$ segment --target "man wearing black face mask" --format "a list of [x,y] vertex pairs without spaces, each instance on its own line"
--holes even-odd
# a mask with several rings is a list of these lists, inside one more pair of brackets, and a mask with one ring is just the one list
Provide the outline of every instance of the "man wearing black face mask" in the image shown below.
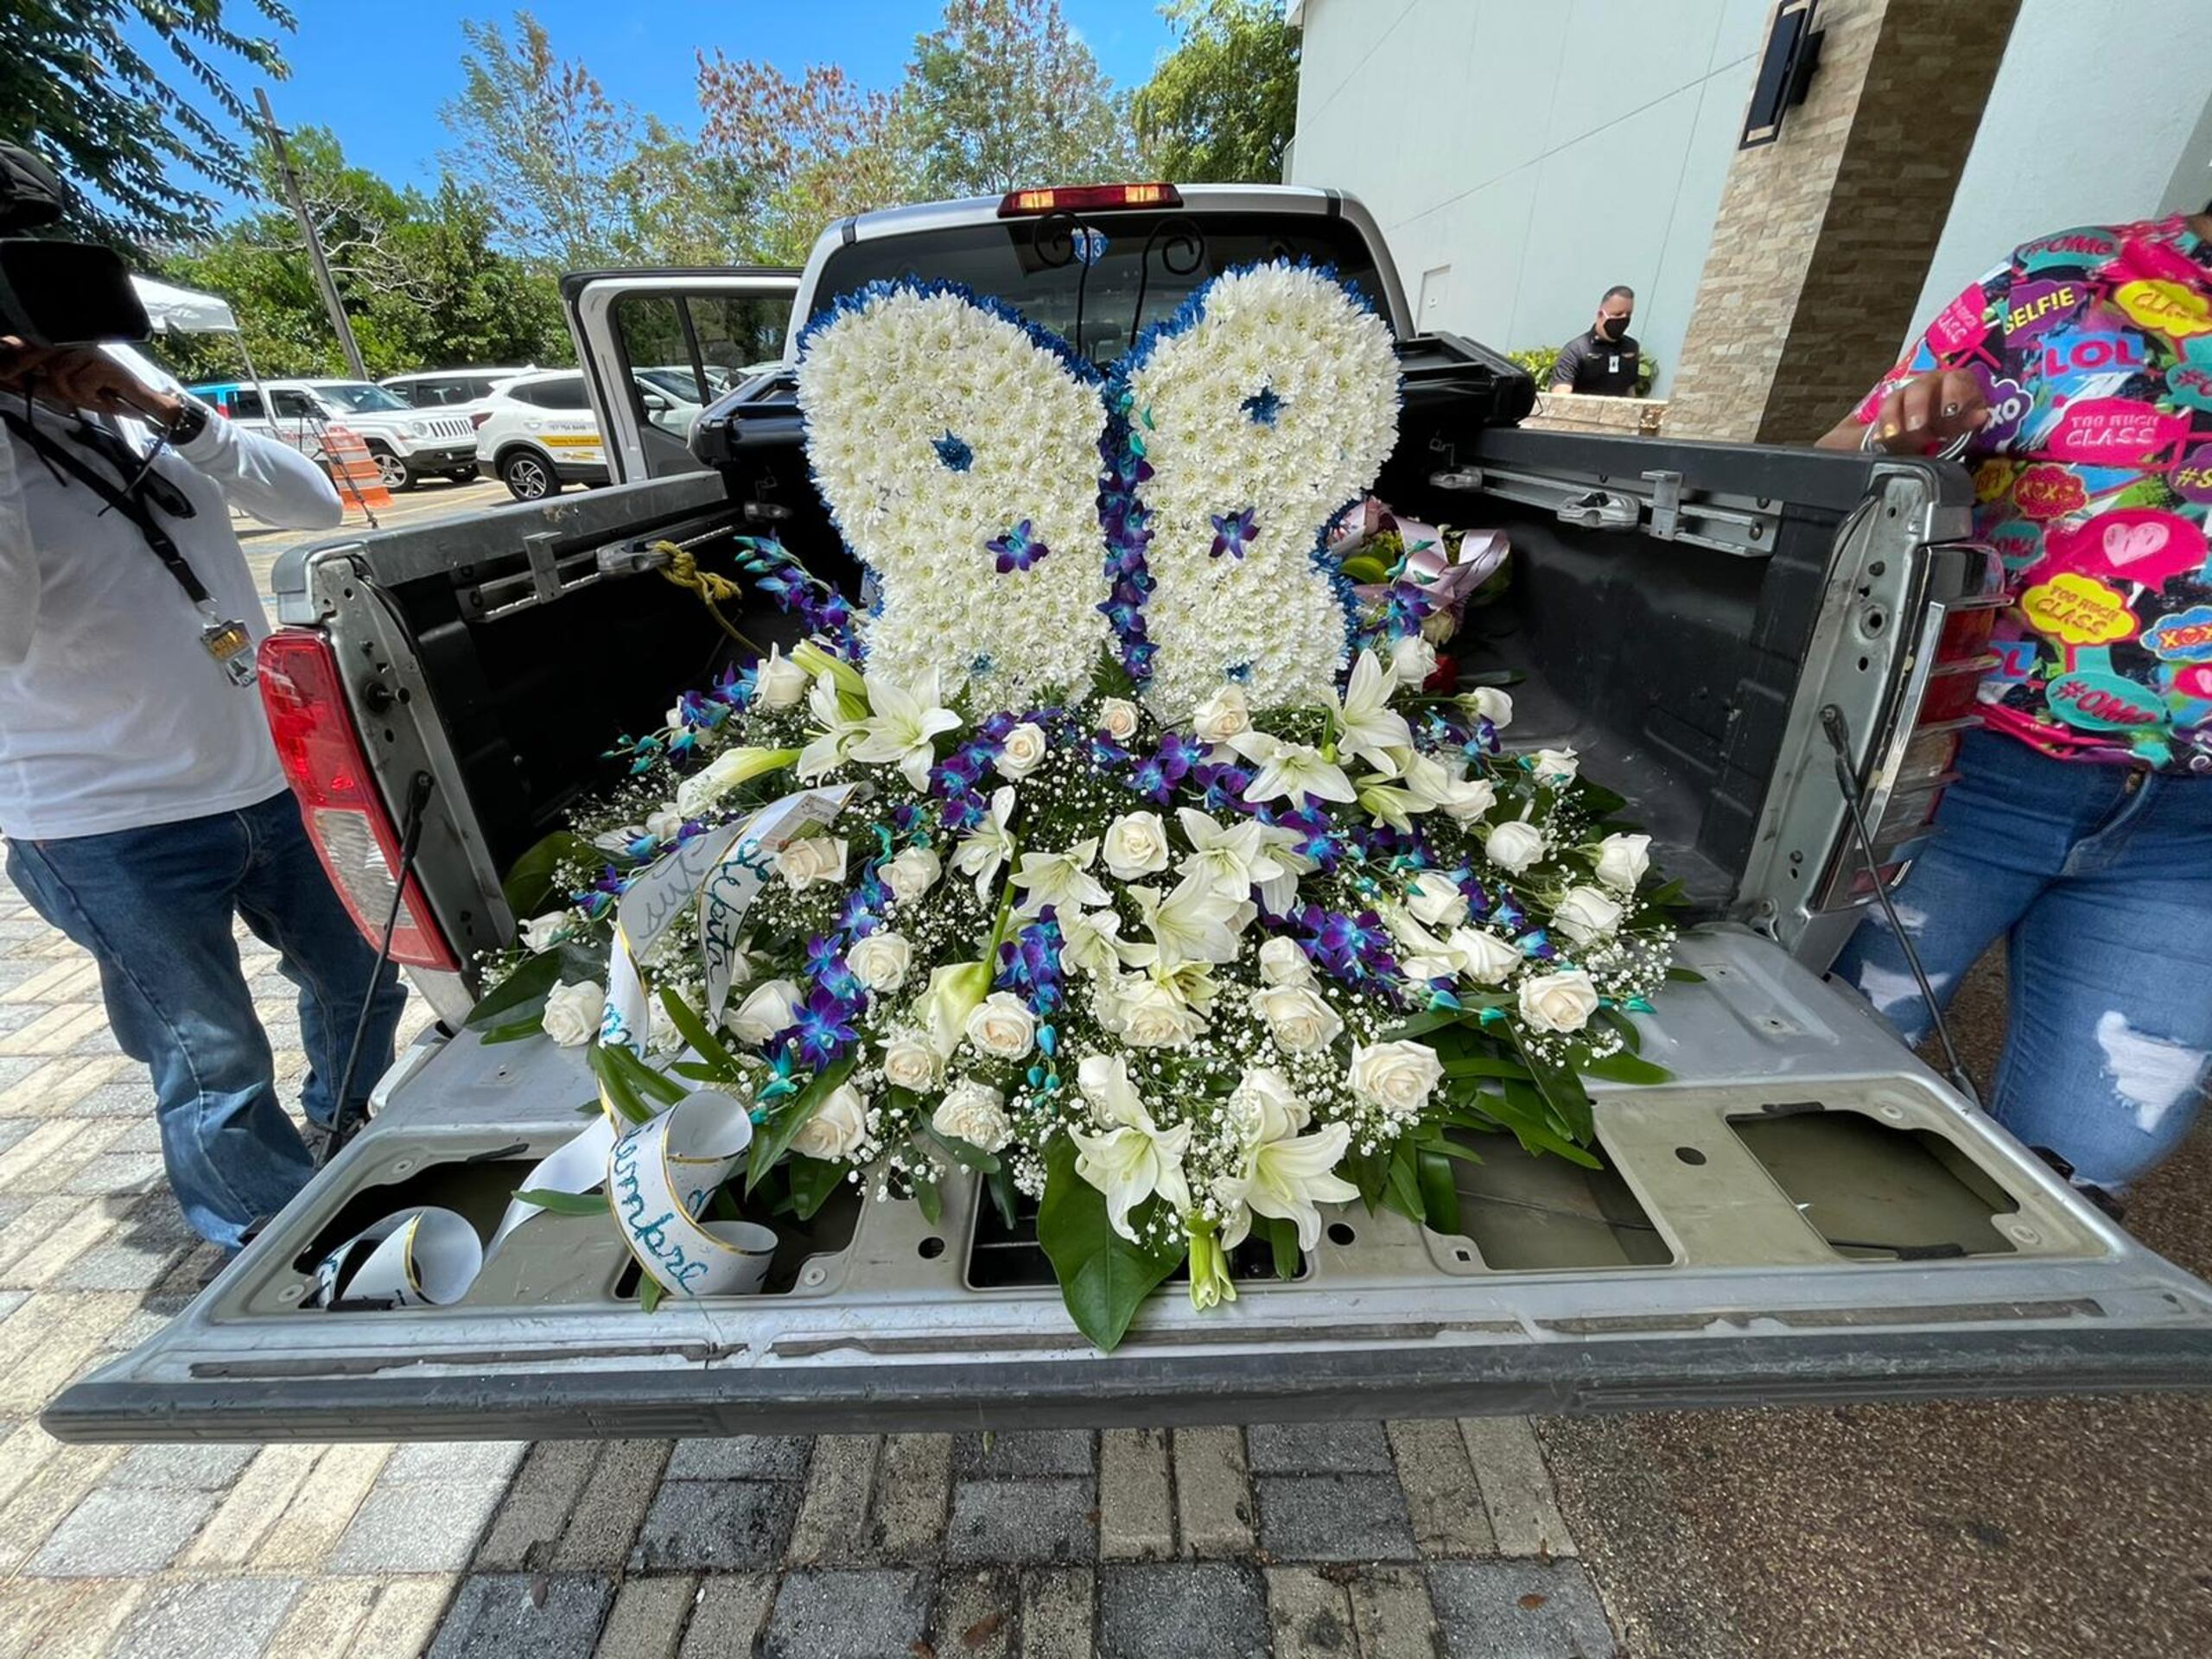
[[1568,342],[1558,353],[1548,390],[1602,396],[1632,396],[1636,394],[1641,346],[1627,331],[1632,318],[1635,298],[1632,289],[1617,284],[1605,293],[1592,330]]

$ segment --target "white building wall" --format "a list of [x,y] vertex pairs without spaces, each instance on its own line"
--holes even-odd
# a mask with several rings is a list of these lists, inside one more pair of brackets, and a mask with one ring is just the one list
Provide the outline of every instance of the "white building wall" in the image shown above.
[[2024,0],[1915,312],[1914,336],[1951,299],[2017,245],[2044,234],[2082,224],[2120,222],[2202,207],[2212,196],[2212,8],[2197,0],[2172,11],[2152,48],[2143,30],[2152,15],[2138,0]]
[[1423,327],[1452,329],[1504,350],[1560,345],[1589,325],[1605,288],[1624,282],[1637,291],[1636,334],[1656,361],[1662,395],[1679,353],[1772,3],[1766,0],[1303,0],[1304,64],[1290,181],[1349,189],[1377,215]]

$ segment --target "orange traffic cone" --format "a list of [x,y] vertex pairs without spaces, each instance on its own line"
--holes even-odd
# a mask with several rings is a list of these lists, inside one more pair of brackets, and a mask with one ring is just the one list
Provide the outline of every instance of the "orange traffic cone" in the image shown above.
[[377,511],[390,511],[394,504],[364,440],[345,425],[333,423],[323,428],[323,461],[349,514],[359,509],[373,525]]

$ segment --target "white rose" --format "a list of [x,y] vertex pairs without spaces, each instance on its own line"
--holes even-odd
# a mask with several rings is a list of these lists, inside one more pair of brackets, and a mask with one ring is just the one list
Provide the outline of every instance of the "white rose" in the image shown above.
[[931,1123],[937,1134],[965,1141],[987,1153],[997,1153],[1011,1138],[1011,1124],[1003,1107],[1003,1097],[1000,1090],[969,1079],[950,1088],[932,1114]]
[[1401,637],[1393,645],[1390,666],[1392,673],[1400,685],[1418,688],[1434,672],[1437,665],[1437,653],[1433,644],[1417,633]]
[[1457,822],[1465,823],[1487,814],[1495,806],[1497,797],[1495,784],[1485,778],[1453,779],[1450,782],[1443,796],[1442,805],[1446,813]]
[[934,852],[919,846],[906,849],[881,866],[878,873],[896,899],[909,902],[925,894],[935,885],[942,874],[942,861]]
[[856,941],[845,953],[848,968],[865,988],[874,992],[896,991],[906,982],[912,960],[911,943],[894,931],[881,931]]
[[1458,956],[1462,973],[1478,983],[1488,985],[1500,984],[1523,959],[1518,949],[1485,930],[1462,926],[1451,932],[1447,946]]
[[759,701],[766,708],[779,709],[796,706],[808,696],[811,678],[806,669],[782,656],[779,646],[772,646],[770,656],[760,664],[756,680]]
[[684,816],[673,803],[668,803],[647,816],[644,825],[647,832],[659,841],[664,842],[673,842],[678,835],[685,820]]
[[576,924],[573,913],[564,911],[548,913],[522,923],[519,930],[522,945],[531,954],[537,954],[550,949],[569,932]]
[[1113,1015],[1124,1041],[1134,1047],[1179,1047],[1189,1042],[1205,1031],[1206,1020],[1169,987],[1146,978],[1134,981],[1135,988],[1116,994]]
[[1534,1030],[1543,1032],[1570,1032],[1580,1029],[1599,1006],[1599,994],[1588,975],[1579,969],[1550,973],[1524,980],[1518,989],[1518,1011],[1523,1022]]
[[1141,721],[1141,713],[1135,703],[1122,698],[1108,698],[1101,703],[1098,716],[1098,727],[1109,737],[1119,742],[1125,742],[1137,734]]
[[675,1055],[685,1047],[684,1042],[664,1004],[657,997],[652,1001],[649,1010],[647,1044],[648,1052],[658,1055]]
[[1432,1047],[1414,1041],[1401,1040],[1370,1046],[1356,1044],[1348,1078],[1355,1094],[1381,1107],[1388,1116],[1401,1122],[1413,1118],[1425,1108],[1436,1084],[1443,1074],[1442,1063]]
[[1485,840],[1484,850],[1491,861],[1510,874],[1519,874],[1544,855],[1547,849],[1543,836],[1534,826],[1518,820],[1511,820],[1492,828]]
[[1036,1025],[1034,1015],[1019,998],[1008,991],[994,992],[970,1011],[964,1024],[965,1035],[981,1052],[995,1058],[1011,1060],[1025,1058],[1033,1047]]
[[1171,853],[1162,819],[1157,812],[1142,810],[1122,815],[1109,824],[1103,841],[1104,860],[1112,875],[1125,882],[1166,868]]
[[559,1046],[572,1047],[584,1046],[599,1033],[606,1000],[605,988],[594,981],[557,985],[548,995],[542,1022],[546,1035]]
[[1449,608],[1432,611],[1421,623],[1421,635],[1433,645],[1440,645],[1450,639],[1457,632],[1458,621]]
[[795,983],[786,979],[774,979],[756,987],[734,1013],[725,1014],[724,1027],[741,1042],[756,1046],[766,1043],[771,1037],[791,1026],[803,1000]]
[[1599,881],[1623,892],[1632,892],[1650,868],[1648,850],[1651,838],[1649,835],[1617,833],[1605,837],[1599,844],[1594,874]]
[[1562,785],[1573,779],[1579,770],[1579,759],[1574,750],[1546,748],[1536,751],[1532,757],[1532,769],[1539,781],[1554,785]]
[[912,1034],[894,1038],[883,1050],[882,1066],[887,1084],[907,1090],[920,1091],[930,1088],[938,1081],[938,1065],[937,1052],[929,1042]]
[[1021,722],[1006,733],[1000,753],[994,763],[996,771],[1010,781],[1024,779],[1046,760],[1048,746],[1044,731],[1033,722]]
[[1260,946],[1257,955],[1260,978],[1268,986],[1300,986],[1309,984],[1313,977],[1313,968],[1304,950],[1290,938],[1278,936],[1268,938]]
[[1282,1072],[1272,1067],[1256,1066],[1245,1069],[1239,1082],[1224,1103],[1224,1110],[1240,1141],[1249,1147],[1266,1138],[1298,1135],[1310,1122],[1310,1108]]
[[834,1161],[848,1158],[861,1146],[866,1136],[865,1102],[849,1082],[834,1089],[792,1137],[789,1147],[794,1153],[814,1159]]
[[842,881],[844,876],[849,849],[844,839],[815,835],[793,841],[778,853],[775,862],[778,872],[793,891],[799,891],[819,880]]
[[1425,925],[1449,929],[1457,925],[1467,915],[1468,901],[1455,881],[1441,871],[1431,870],[1421,873],[1413,882],[1406,905],[1415,918]]
[[1332,1007],[1309,986],[1283,985],[1265,988],[1253,995],[1253,1005],[1268,1026],[1277,1046],[1287,1052],[1304,1052],[1325,1049],[1342,1033],[1343,1021]]
[[1599,887],[1585,885],[1570,887],[1554,907],[1553,918],[1560,929],[1576,943],[1586,945],[1611,933],[1623,916],[1623,906]]
[[1489,720],[1493,726],[1502,730],[1510,724],[1513,717],[1513,700],[1506,691],[1493,686],[1478,686],[1466,693],[1460,698],[1461,703],[1478,717]]
[[1243,690],[1234,683],[1224,685],[1192,712],[1192,720],[1194,734],[1206,743],[1224,743],[1251,728],[1250,709]]

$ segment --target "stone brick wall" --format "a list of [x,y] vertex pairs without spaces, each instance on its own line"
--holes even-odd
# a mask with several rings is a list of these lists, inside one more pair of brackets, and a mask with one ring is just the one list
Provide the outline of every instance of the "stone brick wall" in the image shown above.
[[1650,436],[1659,433],[1669,405],[1667,400],[1604,397],[1562,392],[1539,392],[1534,412],[1522,423],[1534,429],[1592,432]]
[[2018,0],[1963,5],[1950,0],[1827,0],[1817,18],[1825,34],[1821,67],[1777,143],[1738,153],[1730,170],[1668,412],[1669,435],[1733,441],[1808,442],[1827,429],[1892,362],[1944,222],[2018,9]]

